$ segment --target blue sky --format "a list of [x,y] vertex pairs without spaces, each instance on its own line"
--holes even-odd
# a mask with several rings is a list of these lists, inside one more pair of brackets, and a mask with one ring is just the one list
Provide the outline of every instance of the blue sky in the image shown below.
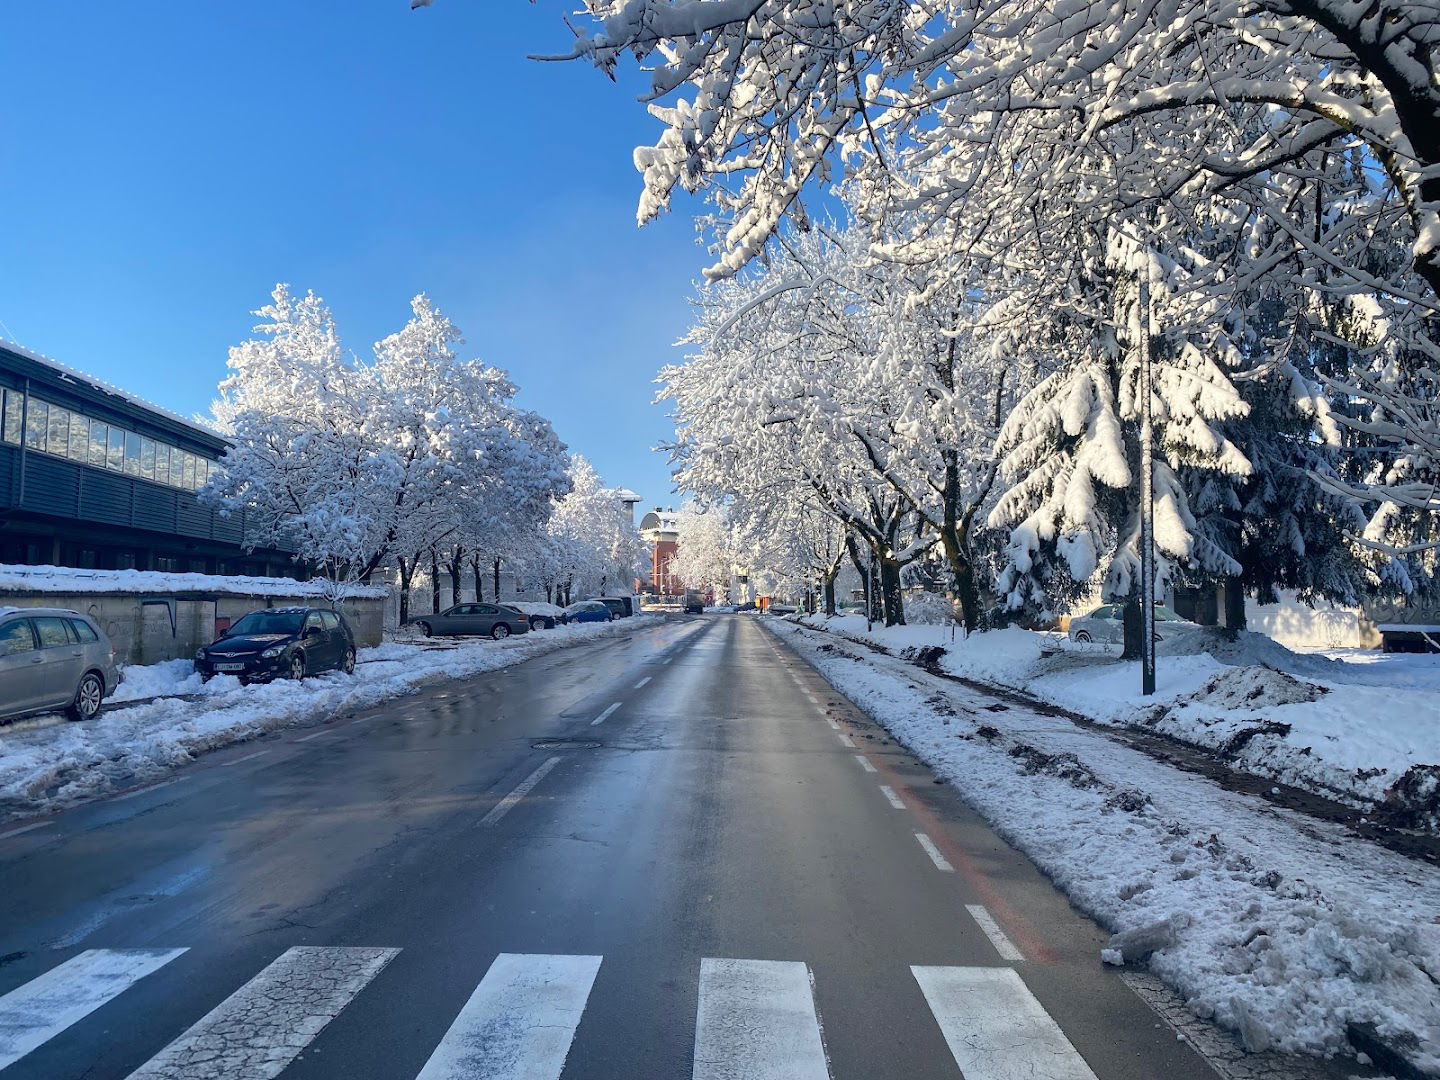
[[589,65],[529,62],[526,53],[563,51],[570,39],[561,17],[574,6],[546,0],[443,0],[412,14],[405,0],[245,0],[233,3],[70,0],[7,6],[0,20],[0,64],[6,88],[0,114],[0,303],[1,334],[183,413],[206,412],[230,345],[249,336],[254,310],[279,280],[326,297],[350,349],[361,353],[408,318],[408,298],[424,290],[464,329],[468,353],[509,370],[523,388],[523,402],[549,416],[572,449],[591,457],[608,482],[633,487],[649,505],[674,505],[665,458],[649,449],[670,432],[662,407],[651,405],[657,368],[680,357],[672,344],[685,329],[691,284],[707,261],[692,226],[695,200],[641,231],[633,220],[640,181],[629,160],[633,146],[654,141],[660,128],[636,99],[645,82],[632,68],[616,86]]

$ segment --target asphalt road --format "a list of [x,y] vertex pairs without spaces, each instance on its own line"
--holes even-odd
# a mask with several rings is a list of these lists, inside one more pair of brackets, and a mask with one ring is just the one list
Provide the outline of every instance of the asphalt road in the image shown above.
[[422,692],[346,718],[212,754],[165,784],[64,813],[45,827],[0,839],[0,1080],[146,1078],[460,1078],[564,1080],[893,1078],[1213,1080],[1214,1072],[1097,957],[1105,936],[908,754],[858,718],[813,671],[748,617],[673,618],[656,627]]

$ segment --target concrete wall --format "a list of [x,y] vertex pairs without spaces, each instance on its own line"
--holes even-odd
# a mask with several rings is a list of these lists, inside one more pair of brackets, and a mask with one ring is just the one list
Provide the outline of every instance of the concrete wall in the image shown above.
[[[327,606],[318,597],[277,595],[257,596],[222,594],[200,597],[189,593],[171,596],[118,593],[114,594],[0,591],[0,606],[66,608],[90,615],[106,632],[114,645],[118,663],[142,665],[173,659],[191,659],[197,648],[216,639],[219,626],[228,625],[248,612],[269,606]],[[385,597],[364,597],[345,600],[342,610],[361,648],[380,644],[384,623]]]

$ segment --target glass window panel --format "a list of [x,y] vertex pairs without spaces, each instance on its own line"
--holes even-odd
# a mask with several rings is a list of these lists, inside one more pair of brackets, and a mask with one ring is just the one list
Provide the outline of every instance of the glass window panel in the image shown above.
[[61,456],[68,456],[69,434],[69,411],[57,406],[51,405],[49,409],[47,443],[46,448],[47,452]]
[[3,437],[6,442],[17,444],[21,441],[22,418],[24,398],[23,394],[14,390],[5,390],[4,397]]
[[90,427],[90,448],[89,461],[91,465],[103,467],[106,460],[108,433],[108,424],[92,420]]
[[29,407],[26,419],[26,444],[30,449],[44,450],[47,432],[48,412],[48,407],[46,403],[32,398],[29,403]]
[[168,482],[171,486],[183,487],[184,465],[184,452],[176,448],[171,448],[169,477]]
[[155,467],[154,478],[158,483],[169,484],[170,453],[172,448],[164,444],[158,443],[155,446]]
[[88,461],[89,449],[89,418],[73,412],[70,416],[68,455],[72,460],[83,462]]
[[196,486],[195,482],[197,461],[194,455],[187,453],[184,456],[185,467],[184,465],[183,486],[188,490],[193,490]]
[[128,431],[125,436],[124,459],[124,471],[128,474],[134,476],[140,475],[140,435]]
[[156,445],[153,440],[146,438],[141,438],[140,445],[140,477],[150,480],[155,479],[156,457]]
[[124,451],[125,431],[111,426],[109,433],[106,466],[115,471],[123,471],[124,459]]

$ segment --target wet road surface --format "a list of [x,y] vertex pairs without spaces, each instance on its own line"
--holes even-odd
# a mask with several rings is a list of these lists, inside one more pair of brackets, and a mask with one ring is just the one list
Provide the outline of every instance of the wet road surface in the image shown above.
[[0,1080],[147,1078],[498,1078],[536,1080],[923,1078],[1098,1080],[1214,1078],[1214,1072],[1097,957],[1106,935],[1072,911],[1058,892],[911,756],[850,710],[818,676],[749,617],[685,617],[462,681],[443,683],[319,728],[297,730],[210,755],[164,784],[63,813],[46,827],[0,840]]

